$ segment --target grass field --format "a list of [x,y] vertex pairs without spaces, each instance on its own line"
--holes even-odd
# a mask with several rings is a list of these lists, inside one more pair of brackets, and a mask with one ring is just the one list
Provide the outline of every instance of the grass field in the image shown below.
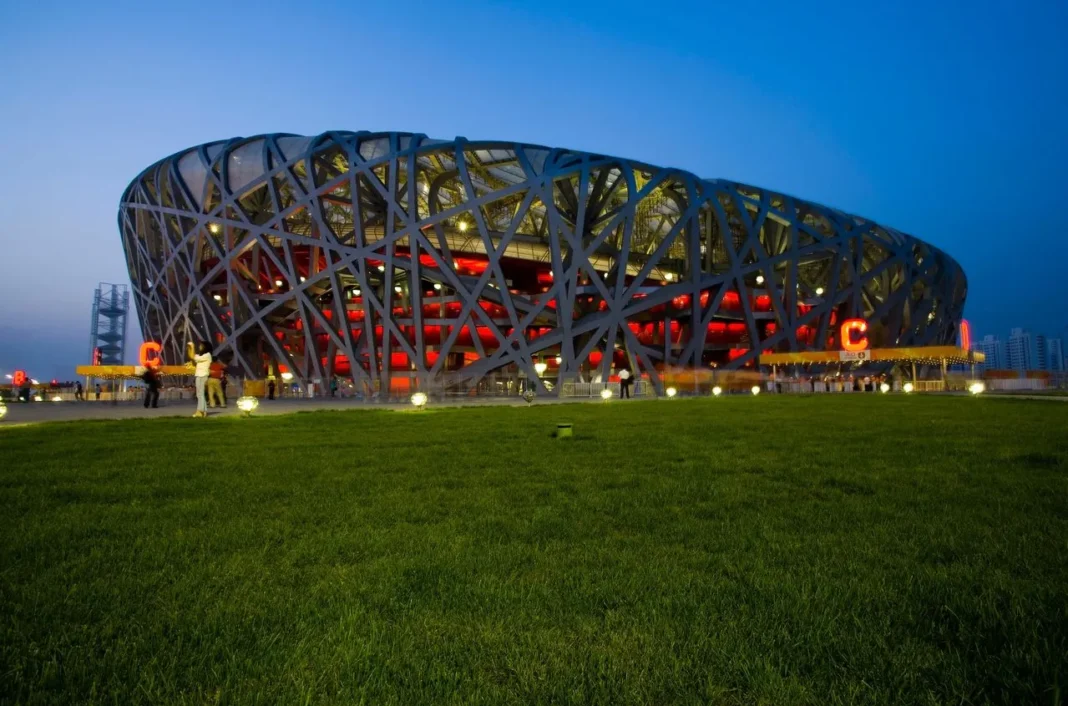
[[[1068,403],[1018,400],[860,395],[738,398],[511,408],[328,412],[245,419],[92,422],[0,429],[0,698],[4,703],[557,704],[1061,704],[1068,698]],[[575,423],[573,440],[551,439],[557,420]]]

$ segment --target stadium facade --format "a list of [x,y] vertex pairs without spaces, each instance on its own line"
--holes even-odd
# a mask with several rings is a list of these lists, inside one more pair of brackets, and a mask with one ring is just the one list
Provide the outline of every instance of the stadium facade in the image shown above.
[[951,257],[919,239],[860,217],[771,191],[614,157],[501,141],[438,140],[407,133],[329,132],[315,137],[275,134],[203,144],[163,159],[139,174],[122,196],[118,220],[143,335],[162,344],[164,360],[180,360],[187,340],[206,340],[236,371],[256,379],[283,369],[306,381],[350,376],[358,387],[397,392],[442,385],[466,390],[488,376],[526,378],[544,388],[570,380],[604,380],[625,365],[659,387],[665,368],[752,368],[760,353],[839,348],[838,323],[853,317],[865,318],[872,347],[953,344],[967,293],[964,272]]

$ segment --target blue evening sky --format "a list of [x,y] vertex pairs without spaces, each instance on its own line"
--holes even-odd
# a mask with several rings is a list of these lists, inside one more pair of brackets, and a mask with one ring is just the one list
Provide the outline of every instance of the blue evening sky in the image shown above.
[[98,281],[127,282],[116,222],[119,194],[139,171],[161,157],[204,141],[274,131],[314,134],[327,129],[412,130],[438,137],[504,138],[614,154],[772,188],[867,216],[930,241],[957,257],[969,276],[968,316],[976,333],[1006,334],[1011,325],[1063,336],[1067,331],[1068,181],[1068,2],[1062,0],[891,2],[625,2],[452,0],[448,2],[64,2],[0,0],[0,302],[0,372],[22,366],[38,377],[73,377],[73,365],[87,359],[91,294]]

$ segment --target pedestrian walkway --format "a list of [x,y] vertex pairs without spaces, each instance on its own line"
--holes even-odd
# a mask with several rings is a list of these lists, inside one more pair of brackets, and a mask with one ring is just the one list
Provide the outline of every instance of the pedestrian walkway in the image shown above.
[[[134,419],[176,417],[191,417],[196,407],[195,399],[179,401],[161,402],[159,408],[147,409],[139,402],[45,402],[28,404],[8,403],[8,412],[0,427],[31,423],[90,420]],[[412,404],[401,401],[377,402],[347,399],[318,398],[314,399],[289,398],[273,400],[262,399],[254,414],[258,416],[325,410],[412,410]],[[429,407],[446,407],[500,406],[523,407],[528,403],[519,397],[477,397],[430,401]],[[563,398],[545,397],[534,400],[534,405],[603,402],[594,398]],[[242,414],[232,399],[226,408],[208,409],[209,417],[238,416]]]

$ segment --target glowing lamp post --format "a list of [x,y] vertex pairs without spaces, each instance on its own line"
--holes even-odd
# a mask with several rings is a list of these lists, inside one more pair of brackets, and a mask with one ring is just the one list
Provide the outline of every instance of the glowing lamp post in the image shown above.
[[410,400],[411,404],[420,410],[424,409],[427,403],[428,399],[427,395],[422,392],[417,392],[412,394]]
[[242,411],[244,416],[246,417],[250,416],[253,411],[257,409],[259,405],[259,401],[256,397],[250,396],[241,396],[236,403],[237,407]]

